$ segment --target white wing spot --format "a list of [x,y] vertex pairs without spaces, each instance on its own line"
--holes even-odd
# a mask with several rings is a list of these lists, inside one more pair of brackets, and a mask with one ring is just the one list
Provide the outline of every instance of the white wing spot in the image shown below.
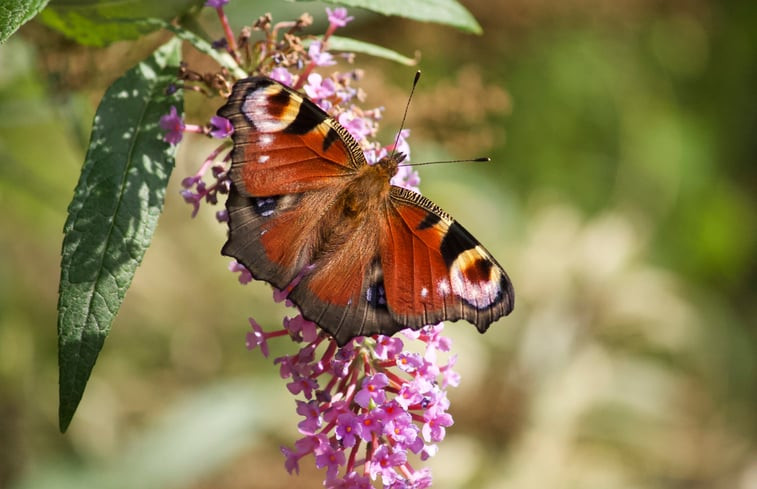
[[428,296],[429,291],[428,290],[426,287],[423,287],[420,292],[420,296],[423,298],[427,298]]
[[441,279],[437,284],[437,290],[440,296],[445,296],[449,294],[451,290],[449,281],[446,279]]
[[273,140],[273,136],[269,134],[262,134],[259,139],[258,143],[262,146],[267,146],[272,144]]
[[267,162],[270,158],[270,156],[268,155],[260,155],[258,158],[258,162],[259,164],[263,164]]

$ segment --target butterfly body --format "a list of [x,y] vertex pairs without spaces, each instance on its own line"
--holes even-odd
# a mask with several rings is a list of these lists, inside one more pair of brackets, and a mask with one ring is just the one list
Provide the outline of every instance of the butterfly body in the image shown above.
[[230,193],[227,204],[230,234],[222,253],[233,257],[248,268],[255,278],[267,281],[279,289],[291,289],[289,297],[303,313],[343,345],[353,337],[380,333],[390,335],[407,327],[415,329],[445,320],[467,319],[483,333],[493,321],[513,310],[513,288],[504,270],[476,240],[445,212],[421,195],[390,183],[405,155],[392,154],[369,166],[360,148],[348,131],[311,101],[268,77],[254,77],[238,81],[227,104],[217,112],[234,124]]

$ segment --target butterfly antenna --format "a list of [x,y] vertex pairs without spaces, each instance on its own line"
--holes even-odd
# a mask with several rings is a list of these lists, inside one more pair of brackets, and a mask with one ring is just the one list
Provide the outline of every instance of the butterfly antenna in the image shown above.
[[417,84],[421,75],[421,71],[419,69],[415,74],[410,94],[408,98],[401,122],[399,130],[397,133],[391,154],[392,155],[397,154],[397,147],[401,133],[404,128],[405,123],[411,101]]
[[491,158],[487,157],[478,157],[480,158],[468,159],[448,160],[436,161],[413,163],[400,163],[399,166],[420,166],[436,164],[460,163],[483,162],[491,162]]

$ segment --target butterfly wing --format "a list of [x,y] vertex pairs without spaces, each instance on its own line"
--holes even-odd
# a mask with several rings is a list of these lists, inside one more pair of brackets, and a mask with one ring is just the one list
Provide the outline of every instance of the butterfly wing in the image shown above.
[[365,163],[364,156],[357,143],[342,126],[316,105],[293,90],[267,77],[251,77],[237,82],[227,103],[219,109],[218,114],[230,120],[234,128],[233,138],[232,163],[230,177],[238,191],[257,197],[264,197],[299,193],[322,188],[334,184],[334,180],[353,174],[356,169]]
[[366,163],[357,143],[342,126],[311,101],[268,77],[252,77],[237,82],[227,103],[217,113],[230,120],[234,128],[230,178],[232,183],[227,204],[229,219],[229,237],[221,253],[235,258],[249,269],[255,277],[269,282],[279,288],[284,288],[308,265],[317,244],[319,223],[337,194],[349,183],[357,168]]
[[510,280],[506,273],[486,249],[467,231],[440,208],[419,194],[400,187],[392,187],[385,228],[381,241],[381,252],[384,284],[388,306],[394,320],[414,329],[445,320],[453,321],[464,319],[474,324],[482,334],[491,323],[512,311],[514,306],[514,291]]

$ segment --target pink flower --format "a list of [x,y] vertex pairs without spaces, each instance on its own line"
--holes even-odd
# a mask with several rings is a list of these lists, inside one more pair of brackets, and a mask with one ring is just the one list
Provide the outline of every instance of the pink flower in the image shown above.
[[327,7],[326,11],[328,15],[328,19],[329,23],[335,27],[343,27],[347,25],[350,21],[354,20],[354,17],[348,16],[346,8],[339,8],[331,9]]
[[201,195],[185,189],[180,192],[181,196],[183,197],[184,201],[192,205],[193,207],[192,217],[195,217],[199,209],[201,199]]
[[328,99],[336,94],[336,86],[331,78],[323,78],[320,74],[312,73],[308,77],[306,83],[303,88],[307,95],[317,103],[323,110],[329,110],[332,104],[326,99]]
[[338,116],[338,121],[353,137],[359,141],[369,136],[371,132],[370,124],[364,119],[349,111],[345,111]]
[[371,377],[366,377],[363,382],[363,387],[355,396],[355,401],[360,407],[367,408],[370,404],[372,402],[381,404],[385,398],[384,387],[388,386],[388,379],[386,375],[382,373],[379,373]]
[[397,367],[403,371],[408,373],[412,373],[420,369],[423,365],[423,359],[418,353],[402,352],[397,356]]
[[336,62],[331,54],[326,51],[322,51],[322,43],[319,41],[313,41],[310,45],[308,49],[308,55],[311,61],[317,66],[330,66],[336,64]]
[[343,446],[349,448],[355,445],[357,441],[357,434],[361,431],[360,420],[352,411],[348,411],[339,415],[337,419],[337,424],[335,432],[336,438],[342,442]]
[[397,337],[393,337],[382,335],[378,335],[376,339],[375,353],[378,359],[385,360],[396,355],[402,351],[404,345],[401,339]]
[[452,355],[449,359],[447,365],[441,368],[442,380],[442,387],[452,386],[455,387],[459,385],[460,379],[460,375],[452,368],[455,364],[457,360],[457,355]]
[[292,394],[296,395],[302,392],[306,399],[312,398],[312,392],[317,389],[318,385],[316,381],[310,378],[297,375],[293,380],[293,381],[287,384],[287,388]]
[[290,336],[299,341],[312,342],[317,338],[318,334],[317,325],[311,321],[305,320],[302,315],[298,315],[293,318],[284,318],[284,327],[289,331]]
[[413,447],[422,448],[422,442],[416,447],[416,442],[419,438],[418,435],[419,431],[416,425],[413,424],[411,415],[402,409],[400,415],[388,421],[384,429],[384,433],[390,438],[396,442],[401,446],[406,446],[412,449]]
[[277,67],[272,69],[270,76],[273,79],[287,86],[292,87],[294,79],[292,74],[284,67]]
[[395,451],[386,445],[381,445],[371,458],[371,462],[368,464],[370,477],[375,480],[379,474],[384,485],[390,484],[396,480],[398,475],[394,468],[404,465],[406,461],[406,455],[404,451]]
[[428,413],[426,417],[426,421],[421,430],[424,439],[428,442],[438,442],[444,439],[446,431],[445,428],[452,425],[453,423],[452,417],[446,412],[433,410]]
[[161,117],[159,123],[160,127],[165,131],[164,140],[171,144],[178,144],[182,139],[185,128],[185,124],[182,117],[179,115],[175,106],[171,106],[169,113]]
[[[217,164],[216,160],[227,147],[223,144],[212,151],[210,155],[206,158],[201,167],[195,175],[182,179],[182,189],[181,194],[186,202],[192,204],[193,208],[192,217],[196,216],[202,201],[212,204],[217,203],[217,193],[225,194],[228,193],[230,183],[225,166],[221,164]],[[203,178],[210,168],[212,176],[214,181],[207,185]],[[202,132],[202,127],[192,125],[192,132]],[[185,131],[191,128],[185,127]],[[170,117],[170,115],[163,118]]]
[[317,468],[327,467],[327,475],[326,480],[335,479],[338,469],[345,464],[346,458],[342,450],[333,446],[327,439],[324,439],[320,445],[314,450],[316,465]]
[[428,380],[421,377],[414,377],[411,381],[403,384],[395,398],[396,402],[401,405],[404,409],[409,410],[414,406],[419,405],[423,399],[424,394],[432,388],[432,383]]
[[385,419],[385,412],[379,409],[370,409],[360,415],[360,431],[359,435],[364,441],[369,442],[373,440],[374,436],[380,436],[383,431],[383,426]]
[[259,346],[264,357],[268,357],[269,352],[267,342],[267,338],[261,327],[253,318],[249,318],[249,322],[253,330],[252,332],[248,332],[246,345],[248,350],[251,350]]
[[250,282],[253,278],[251,272],[245,267],[236,261],[230,262],[228,269],[234,273],[239,273],[238,280],[240,284],[246,284]]
[[230,136],[233,132],[233,127],[230,120],[220,116],[215,115],[211,117],[210,124],[210,135],[215,138],[224,139]]
[[318,429],[322,426],[322,416],[317,402],[313,400],[306,402],[296,400],[297,406],[296,412],[306,418],[298,423],[298,428],[301,434],[312,435],[316,434]]

